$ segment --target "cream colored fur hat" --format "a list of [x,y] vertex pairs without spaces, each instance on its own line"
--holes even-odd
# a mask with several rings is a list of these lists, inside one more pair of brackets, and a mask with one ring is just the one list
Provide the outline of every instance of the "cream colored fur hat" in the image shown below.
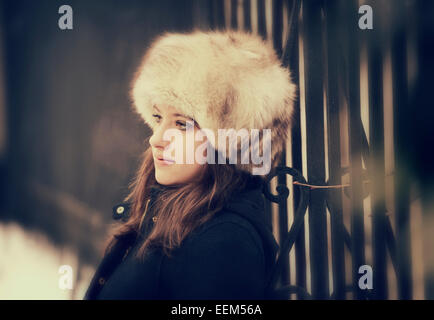
[[[250,133],[250,129],[271,129],[271,154],[272,168],[277,164],[277,157],[281,152],[290,130],[296,87],[292,82],[289,70],[283,67],[272,46],[257,35],[241,31],[211,31],[205,32],[197,30],[191,33],[163,33],[149,47],[133,80],[130,93],[135,109],[152,129],[155,124],[153,105],[165,104],[172,106],[185,115],[194,119],[200,127],[212,130],[218,142],[218,129],[227,129],[232,128],[237,131],[245,127]],[[254,164],[241,164],[240,158],[237,158],[237,168],[250,172]],[[214,148],[221,152],[216,144],[212,144]],[[236,148],[240,156],[240,143]],[[260,134],[260,145],[262,145],[262,134]],[[225,154],[229,158],[229,148]]]

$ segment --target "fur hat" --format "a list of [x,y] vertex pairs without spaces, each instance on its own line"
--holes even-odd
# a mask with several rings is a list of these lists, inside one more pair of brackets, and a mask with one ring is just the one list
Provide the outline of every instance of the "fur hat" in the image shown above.
[[[247,129],[250,135],[251,129],[259,129],[260,133],[265,129],[271,129],[271,167],[275,166],[288,135],[296,92],[296,86],[292,82],[289,70],[283,67],[272,46],[257,35],[241,31],[211,31],[205,32],[196,30],[191,33],[164,33],[155,40],[147,51],[133,81],[130,94],[136,110],[152,129],[155,124],[153,105],[162,104],[171,105],[185,115],[194,119],[200,127],[210,129],[218,142],[218,129]],[[238,157],[237,168],[250,172],[255,165],[242,163]],[[237,156],[240,156],[240,145],[237,141]],[[211,142],[214,148],[221,152],[218,145]],[[260,145],[262,145],[263,135],[259,134]],[[229,157],[229,149],[226,149],[226,157]]]

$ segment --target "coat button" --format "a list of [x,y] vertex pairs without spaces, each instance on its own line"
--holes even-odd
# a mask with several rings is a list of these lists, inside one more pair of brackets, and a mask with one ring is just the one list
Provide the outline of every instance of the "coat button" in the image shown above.
[[100,285],[104,285],[106,280],[102,277],[101,278],[100,277],[98,281]]
[[118,215],[119,214],[122,214],[124,211],[125,210],[123,206],[119,206],[116,211]]
[[153,222],[155,223],[156,222],[158,218],[155,216],[153,217],[152,218]]

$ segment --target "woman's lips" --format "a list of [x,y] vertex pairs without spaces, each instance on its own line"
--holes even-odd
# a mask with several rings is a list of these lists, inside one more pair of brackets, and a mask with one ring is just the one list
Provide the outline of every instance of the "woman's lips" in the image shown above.
[[175,161],[161,158],[154,158],[156,164],[160,165],[161,166],[166,166],[171,165],[175,163]]

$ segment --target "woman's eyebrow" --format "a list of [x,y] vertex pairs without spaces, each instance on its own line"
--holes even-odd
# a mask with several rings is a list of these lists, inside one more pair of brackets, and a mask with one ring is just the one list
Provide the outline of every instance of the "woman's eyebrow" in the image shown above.
[[[185,115],[177,113],[174,113],[171,115],[176,116],[180,116],[194,121],[194,119]],[[161,111],[154,105],[153,107],[159,112],[161,113]]]
[[185,115],[177,113],[174,113],[173,116],[180,116],[194,121],[194,119]]

